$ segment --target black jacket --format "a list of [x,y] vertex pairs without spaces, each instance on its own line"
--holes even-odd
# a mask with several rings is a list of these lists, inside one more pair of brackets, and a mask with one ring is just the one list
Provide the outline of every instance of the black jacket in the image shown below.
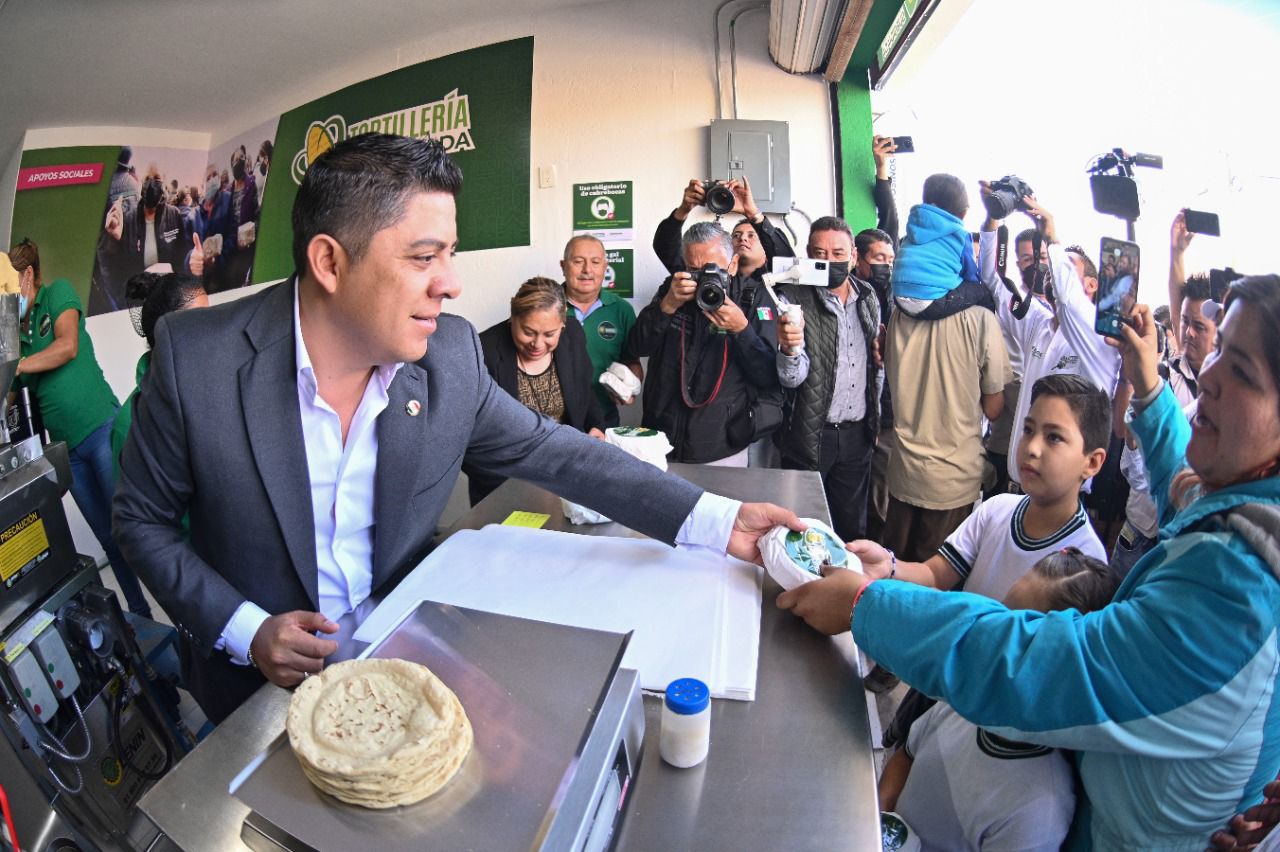
[[[565,423],[584,433],[595,427],[603,431],[607,427],[592,387],[593,369],[587,353],[585,334],[576,318],[568,316],[552,361],[560,383],[565,405]],[[511,333],[511,320],[507,319],[480,333],[479,340],[486,369],[498,385],[511,396],[518,399],[517,353]],[[506,480],[486,473],[464,462],[463,471],[468,474],[470,502],[473,506]]]
[[[799,387],[793,389],[783,429],[778,433],[777,442],[784,457],[809,469],[818,470],[822,433],[834,396],[835,355],[838,337],[838,320],[824,304],[825,294],[821,288],[781,284],[776,290],[793,304],[801,304],[805,321],[804,340],[810,363],[808,374]],[[873,348],[879,329],[880,308],[878,299],[870,284],[852,276],[853,296],[857,301],[857,311],[866,344],[866,417],[864,422],[869,440],[874,440],[880,427],[877,387],[878,368],[874,361]]]
[[643,425],[666,433],[674,448],[669,458],[677,462],[704,463],[735,454],[752,442],[756,428],[752,410],[757,397],[781,397],[776,365],[777,333],[772,306],[762,288],[734,277],[729,284],[729,298],[743,310],[749,326],[738,334],[720,334],[691,299],[670,317],[659,306],[672,283],[669,277],[661,286],[650,304],[641,311],[628,340],[628,349],[638,357],[650,357],[643,393]]
[[[659,259],[670,273],[684,270],[682,239],[682,233],[685,222],[670,215],[659,224],[654,235],[652,246]],[[770,269],[773,257],[795,257],[794,250],[784,235],[765,216],[760,224],[752,223],[766,256],[766,262],[757,272],[757,277]]]
[[[129,278],[145,270],[145,244],[148,226],[145,219],[145,211],[140,203],[131,209],[126,204],[122,224],[122,238],[117,242],[104,233],[100,236],[98,259],[100,267],[105,267],[96,282],[98,286],[91,289],[89,313],[106,312],[126,307],[125,288]],[[177,208],[161,203],[155,209],[155,232],[158,263],[169,263],[174,272],[188,272],[188,258],[194,245],[185,220]]]

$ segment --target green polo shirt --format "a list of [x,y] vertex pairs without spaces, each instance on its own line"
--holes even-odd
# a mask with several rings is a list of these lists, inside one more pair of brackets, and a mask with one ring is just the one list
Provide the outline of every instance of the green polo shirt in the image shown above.
[[44,425],[53,441],[65,441],[70,449],[74,449],[98,428],[114,416],[118,403],[96,360],[92,341],[86,330],[82,305],[71,284],[63,278],[39,287],[29,314],[29,321],[21,336],[21,355],[26,357],[42,351],[54,342],[54,327],[59,316],[66,310],[76,310],[79,315],[78,331],[79,339],[77,357],[56,369],[41,373],[25,374],[19,378],[29,387],[39,406]]
[[579,318],[586,337],[587,350],[593,369],[593,387],[606,420],[616,421],[618,413],[616,404],[606,389],[599,384],[598,377],[615,361],[620,360],[628,336],[636,322],[635,312],[627,300],[607,290],[600,290],[600,305],[583,319],[577,308],[571,306],[575,317]]
[[136,386],[124,403],[117,411],[114,417],[111,435],[114,480],[118,480],[119,474],[119,462],[122,450],[130,430],[132,422],[133,404],[138,394],[142,380],[148,370],[151,354],[149,350],[141,356],[136,367]]

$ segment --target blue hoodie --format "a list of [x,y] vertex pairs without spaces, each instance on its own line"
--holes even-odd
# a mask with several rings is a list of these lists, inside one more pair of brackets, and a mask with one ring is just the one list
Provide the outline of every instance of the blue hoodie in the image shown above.
[[1183,460],[1191,428],[1168,387],[1130,424],[1142,444],[1161,520],[1160,543],[1137,563],[1108,607],[1091,613],[1010,611],[999,603],[972,594],[939,592],[899,581],[876,582],[868,588],[853,612],[853,635],[861,649],[926,694],[949,702],[963,717],[1004,737],[1074,750],[1086,794],[1076,813],[1079,848],[1159,850],[1198,852],[1233,815],[1262,800],[1262,786],[1280,770],[1280,482],[1275,476],[1217,490],[1176,512],[1165,495]]
[[932,301],[944,297],[962,282],[980,280],[972,249],[972,239],[962,220],[942,209],[930,204],[919,204],[911,209],[907,223],[906,234],[895,260],[892,275],[892,296]]

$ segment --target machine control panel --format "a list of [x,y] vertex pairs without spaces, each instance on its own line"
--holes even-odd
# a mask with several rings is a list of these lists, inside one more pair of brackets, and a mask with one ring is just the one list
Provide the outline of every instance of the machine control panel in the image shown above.
[[54,715],[58,707],[58,700],[39,662],[29,647],[20,653],[10,665],[12,675],[23,703],[32,716],[46,724]]
[[36,637],[30,646],[36,658],[53,687],[62,698],[69,698],[80,686],[79,675],[73,664],[61,635],[56,627],[50,625]]

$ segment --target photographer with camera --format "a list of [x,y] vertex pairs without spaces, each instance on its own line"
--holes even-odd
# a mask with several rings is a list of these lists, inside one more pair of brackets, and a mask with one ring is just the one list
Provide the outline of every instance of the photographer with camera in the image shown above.
[[661,285],[651,303],[641,311],[628,339],[628,350],[637,357],[650,357],[643,393],[643,425],[665,432],[673,446],[671,461],[747,466],[747,446],[775,430],[782,421],[782,393],[775,364],[777,333],[772,309],[755,281],[742,275],[729,235],[716,223],[699,223],[691,226],[682,238],[684,267],[695,272],[677,271]]
[[698,206],[704,206],[718,217],[737,212],[744,216],[732,229],[733,251],[738,257],[738,274],[744,278],[753,277],[758,280],[768,269],[774,256],[795,257],[794,250],[786,238],[756,206],[746,175],[739,179],[723,181],[691,179],[684,189],[680,205],[657,227],[653,240],[654,251],[667,270],[672,273],[686,269],[681,233],[689,214]]
[[779,438],[784,468],[820,472],[835,531],[845,542],[865,537],[871,462],[879,427],[880,387],[883,381],[878,348],[881,313],[879,299],[870,284],[852,274],[851,265],[856,257],[853,234],[845,221],[836,217],[821,217],[813,223],[806,248],[809,258],[828,262],[828,282],[826,288],[788,284],[777,286],[779,297],[802,307],[802,317],[794,323],[787,315],[780,320],[777,368],[783,386],[794,390],[789,417]]
[[[988,214],[981,232],[979,267],[983,283],[989,287],[997,305],[997,316],[1006,337],[1010,338],[1021,359],[1021,385],[1011,426],[1014,434],[1019,434],[1031,403],[1031,389],[1037,380],[1047,375],[1062,373],[1083,376],[1110,397],[1114,395],[1120,368],[1119,354],[1095,329],[1097,310],[1094,300],[1098,285],[1096,274],[1081,276],[1091,264],[1081,250],[1068,251],[1059,244],[1053,215],[1037,201],[1029,186],[1016,178],[1008,177],[994,183],[978,182]],[[1016,244],[1022,287],[1012,300],[1008,282],[997,268],[997,234],[1002,220],[1017,210],[1027,213],[1037,225],[1024,244],[1021,233]],[[1009,454],[1006,466],[1011,481],[1021,484],[1021,477],[1014,454]],[[1041,242],[1039,257],[1034,247]]]

